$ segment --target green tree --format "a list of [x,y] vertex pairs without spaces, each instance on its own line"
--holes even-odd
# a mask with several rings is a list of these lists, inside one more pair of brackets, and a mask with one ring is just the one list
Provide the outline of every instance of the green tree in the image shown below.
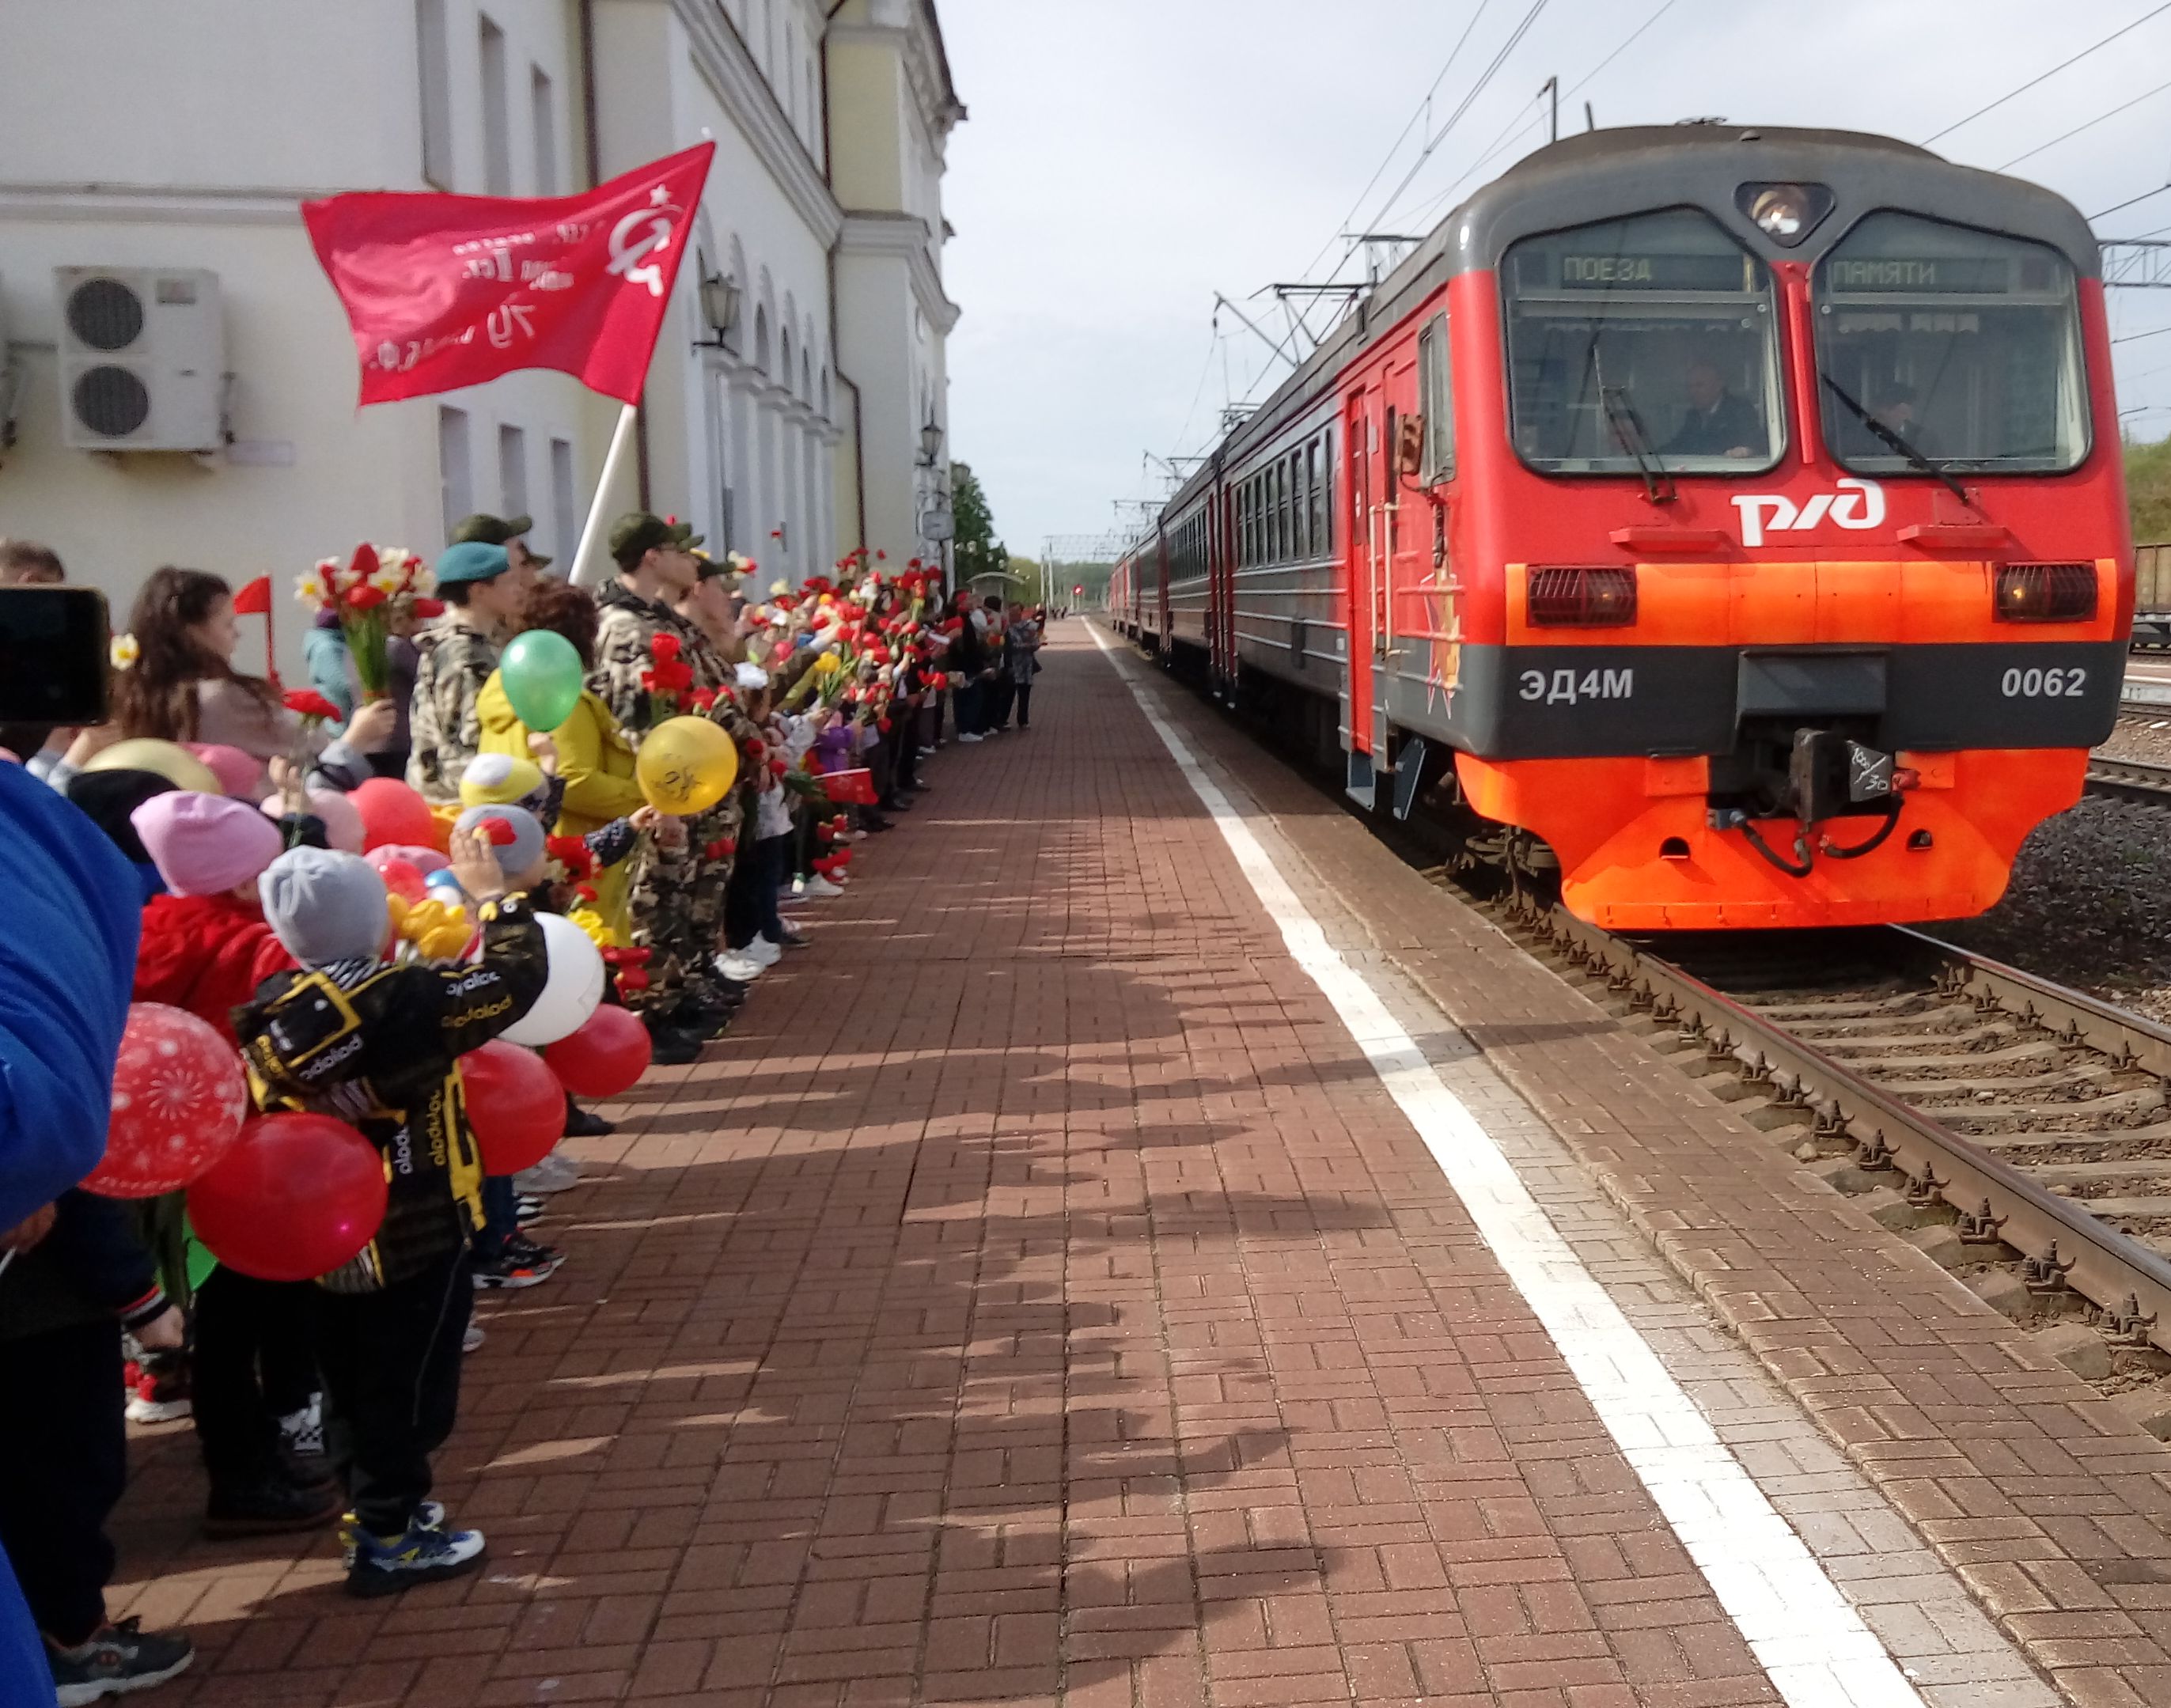
[[1005,568],[1008,554],[994,534],[991,511],[983,488],[969,464],[954,461],[951,466],[951,506],[955,520],[953,553],[958,584],[968,584],[975,576]]
[[2129,444],[2125,448],[2126,475],[2135,542],[2141,544],[2171,539],[2171,438],[2149,444]]

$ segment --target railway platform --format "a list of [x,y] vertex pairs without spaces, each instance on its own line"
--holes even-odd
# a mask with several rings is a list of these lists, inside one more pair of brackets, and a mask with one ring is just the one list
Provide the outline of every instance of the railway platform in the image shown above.
[[1584,994],[1415,872],[1215,712],[1080,620],[1056,625],[1031,731],[936,756],[934,790],[809,921],[815,942],[761,981],[730,1035],[690,1068],[657,1071],[619,1108],[618,1136],[576,1143],[592,1175],[544,1228],[570,1261],[545,1288],[489,1297],[440,1493],[493,1547],[483,1575],[379,1604],[345,1599],[332,1539],[213,1544],[194,1534],[202,1491],[185,1429],[147,1433],[121,1517],[115,1613],[194,1632],[199,1665],[153,1700],[239,1707],[588,1702],[812,1707],[972,1701],[1160,1708],[1426,1703],[1458,1707],[2136,1708],[2171,1700],[2171,1452]]

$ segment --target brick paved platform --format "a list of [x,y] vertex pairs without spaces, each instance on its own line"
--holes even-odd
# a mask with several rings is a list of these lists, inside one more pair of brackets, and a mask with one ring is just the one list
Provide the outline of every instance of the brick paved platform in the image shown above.
[[[202,1492],[185,1429],[149,1432],[121,1520],[117,1611],[192,1629],[204,1657],[155,1701],[246,1704],[1070,1702],[1124,1708],[1426,1700],[1461,1708],[1719,1708],[1782,1697],[1416,1132],[1275,924],[1118,672],[1071,623],[1053,646],[1033,731],[941,754],[920,809],[866,844],[850,894],[806,912],[816,943],[762,981],[727,1040],[643,1085],[544,1232],[572,1255],[551,1284],[490,1298],[439,1493],[493,1543],[483,1577],[367,1605],[342,1597],[332,1542],[207,1544],[192,1532]],[[1726,1113],[1225,730],[1205,708],[1170,698],[1162,709],[1257,817],[1268,850],[1455,1096],[1477,1114],[1556,1228],[1911,1680],[1906,1696],[1795,1692],[1794,1701],[2045,1708],[2059,1700],[2009,1636],[2088,1703],[2171,1701],[2152,1673],[2171,1585],[2134,1568],[2162,1558],[2163,1450],[2117,1429],[1934,1272],[1885,1254],[1840,1199],[1730,1128]],[[1860,1292],[1879,1282],[1924,1288],[1928,1306]]]

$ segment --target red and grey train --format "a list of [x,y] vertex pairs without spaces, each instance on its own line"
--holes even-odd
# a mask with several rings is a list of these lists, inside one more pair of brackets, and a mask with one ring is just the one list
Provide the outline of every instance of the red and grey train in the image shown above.
[[1832,926],[1972,916],[1997,902],[2027,833],[2080,796],[2088,750],[2114,723],[2132,608],[2131,553],[2098,249],[2083,217],[2051,192],[1873,135],[1702,125],[1595,131],[1541,149],[1458,206],[1259,410],[1219,445],[1116,568],[1108,597],[1118,627],[1345,763],[1350,793],[1379,811],[1423,809],[1461,824],[1471,857],[1557,872],[1563,899],[1579,916],[1616,930]]

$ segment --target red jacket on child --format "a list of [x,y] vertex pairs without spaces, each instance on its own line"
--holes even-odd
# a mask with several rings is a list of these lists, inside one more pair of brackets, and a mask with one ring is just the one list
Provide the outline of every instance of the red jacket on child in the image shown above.
[[184,896],[161,894],[145,906],[131,999],[179,1007],[209,1022],[229,1041],[238,1043],[232,1010],[252,999],[265,978],[297,966],[257,909],[231,895]]

